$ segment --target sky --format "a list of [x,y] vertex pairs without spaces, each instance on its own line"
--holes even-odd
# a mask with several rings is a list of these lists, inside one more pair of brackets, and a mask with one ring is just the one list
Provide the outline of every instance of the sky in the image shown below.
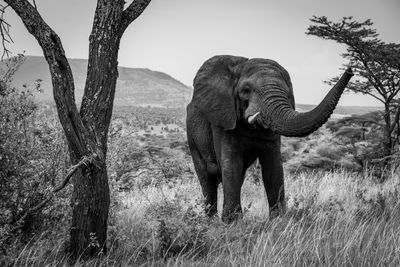
[[[372,19],[382,41],[400,43],[400,0],[209,0],[153,0],[142,15],[129,26],[122,39],[119,54],[119,66],[147,68],[164,72],[190,86],[197,71],[203,62],[214,55],[227,54],[252,58],[266,58],[275,60],[288,70],[293,84],[296,103],[309,104],[318,104],[323,98],[330,88],[323,81],[341,74],[341,68],[345,60],[339,55],[345,51],[345,47],[334,42],[305,34],[312,16],[326,16],[331,20],[338,21],[344,16],[352,16],[359,21]],[[91,29],[96,4],[96,0],[36,0],[37,7],[44,19],[61,38],[67,58],[88,58],[88,40]],[[27,31],[12,9],[8,7],[5,19],[12,25],[11,34],[14,42],[9,47],[14,54],[23,52],[27,55],[43,55],[40,47],[32,36]],[[380,104],[371,97],[352,94],[344,94],[338,105],[376,106]]]

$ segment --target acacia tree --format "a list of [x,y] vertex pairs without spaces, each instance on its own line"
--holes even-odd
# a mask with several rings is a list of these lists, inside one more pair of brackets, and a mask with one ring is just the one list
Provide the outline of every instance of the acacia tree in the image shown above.
[[[86,82],[81,107],[79,112],[75,102],[74,93],[74,82],[71,69],[66,57],[60,38],[43,19],[37,10],[35,0],[31,3],[26,0],[4,0],[16,13],[20,17],[28,32],[35,37],[42,49],[50,70],[53,88],[53,92],[59,118],[65,133],[70,153],[71,162],[79,167],[72,178],[74,187],[71,202],[73,212],[70,234],[70,252],[75,257],[79,256],[88,257],[96,255],[100,252],[105,252],[105,243],[107,235],[107,221],[110,202],[108,180],[106,167],[107,137],[112,111],[118,71],[118,52],[121,38],[127,28],[144,10],[151,0],[136,0],[124,7],[125,0],[98,0],[92,29],[89,39],[89,53]],[[3,41],[5,36],[2,31]]]
[[[356,78],[348,83],[347,88],[353,92],[360,93],[371,96],[381,102],[384,107],[383,118],[385,125],[383,128],[382,157],[391,155],[399,134],[396,128],[399,128],[400,105],[399,104],[400,78],[400,44],[390,43],[386,43],[379,39],[377,31],[371,27],[373,25],[372,21],[368,19],[363,22],[357,22],[351,17],[344,17],[340,22],[334,22],[330,21],[324,16],[319,17],[315,16],[309,20],[313,23],[307,30],[306,34],[316,36],[323,39],[332,40],[347,46],[347,51],[341,56],[349,61]],[[338,76],[328,81],[329,84],[333,84],[338,80]]]
[[354,159],[364,171],[366,166],[366,165],[372,163],[375,158],[380,155],[376,155],[379,151],[379,147],[382,130],[385,125],[382,120],[381,111],[375,111],[360,115],[354,115],[340,119],[340,120],[328,122],[326,126],[334,133],[337,139],[336,142],[339,146],[344,146],[344,151],[352,155]]

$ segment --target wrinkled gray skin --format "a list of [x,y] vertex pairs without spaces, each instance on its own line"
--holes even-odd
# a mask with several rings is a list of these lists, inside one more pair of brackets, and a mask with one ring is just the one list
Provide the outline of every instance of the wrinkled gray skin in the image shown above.
[[242,212],[240,196],[241,188],[247,168],[258,158],[262,168],[262,179],[267,194],[270,211],[270,215],[275,215],[285,211],[285,197],[283,173],[281,158],[281,135],[288,136],[304,136],[313,132],[326,122],[332,113],[348,81],[353,74],[350,67],[338,82],[316,108],[306,113],[299,113],[294,110],[295,105],[290,77],[288,73],[284,68],[274,61],[266,59],[251,59],[225,55],[227,56],[216,56],[206,61],[199,70],[194,80],[194,92],[192,100],[187,107],[187,131],[188,141],[194,164],[202,189],[205,200],[207,215],[212,216],[217,213],[217,192],[218,184],[222,181],[224,197],[222,220],[228,223],[232,222]]

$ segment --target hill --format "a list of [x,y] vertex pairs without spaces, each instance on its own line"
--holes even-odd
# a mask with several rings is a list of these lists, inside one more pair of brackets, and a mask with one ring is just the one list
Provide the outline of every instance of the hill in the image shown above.
[[[187,104],[190,100],[192,89],[165,73],[143,68],[135,68],[119,67],[119,73],[114,104],[118,106],[144,106],[181,107]],[[37,95],[38,100],[44,102],[53,102],[53,97],[51,81],[48,65],[44,58],[39,56],[25,56],[25,60],[15,74],[13,84],[18,87],[25,84],[29,85],[33,85],[36,79],[42,79],[42,86],[43,92]],[[75,84],[75,94],[77,102],[80,102],[82,97],[85,83],[87,68],[87,60],[83,59],[68,59],[73,73]],[[8,62],[0,62],[0,76],[4,72],[5,66]]]
[[[144,106],[182,108],[190,101],[193,89],[165,73],[143,68],[135,68],[119,67],[119,73],[114,104],[116,106]],[[36,79],[42,79],[42,86],[43,92],[35,96],[40,102],[54,102],[53,97],[51,81],[48,66],[44,58],[40,56],[25,56],[25,60],[16,72],[13,82],[15,86],[20,87],[25,84],[29,85],[33,85]],[[75,94],[77,102],[80,102],[82,97],[85,83],[87,67],[87,59],[69,59],[75,82]],[[378,110],[378,107],[339,106],[335,109],[333,117],[341,117],[345,115],[362,114],[373,111]],[[297,104],[296,109],[301,112],[311,110],[316,105],[302,104]],[[0,63],[0,77],[6,68],[7,61]]]

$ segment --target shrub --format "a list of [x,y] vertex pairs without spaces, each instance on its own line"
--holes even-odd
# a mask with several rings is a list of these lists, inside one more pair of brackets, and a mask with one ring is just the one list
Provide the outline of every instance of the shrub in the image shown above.
[[[66,159],[67,150],[62,136],[61,129],[55,117],[42,114],[43,109],[34,102],[33,92],[40,89],[40,84],[38,80],[33,89],[27,86],[20,89],[15,88],[10,85],[10,75],[5,75],[1,83],[0,106],[0,230],[0,253],[10,253],[9,245],[27,242],[35,233],[39,233],[43,228],[59,224],[65,212],[68,201],[58,200],[45,210],[31,213],[26,212],[46,198],[46,193],[58,182],[68,163]],[[19,242],[15,242],[18,238]]]

